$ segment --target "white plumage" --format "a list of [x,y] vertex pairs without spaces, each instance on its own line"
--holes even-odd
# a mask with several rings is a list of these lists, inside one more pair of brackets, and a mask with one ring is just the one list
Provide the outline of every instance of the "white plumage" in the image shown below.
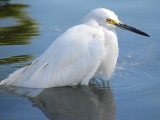
[[116,26],[105,21],[109,18],[118,21],[117,16],[111,11],[103,8],[99,8],[94,10],[84,17],[83,24],[78,25],[73,27],[69,29],[56,39],[46,51],[30,65],[20,69],[11,74],[9,77],[1,82],[1,85],[12,86],[17,86],[35,88],[44,88],[62,86],[82,84],[83,85],[88,85],[90,79],[98,74],[105,74],[107,77],[109,79],[115,67],[117,61],[118,53],[118,46],[117,37],[115,31]]

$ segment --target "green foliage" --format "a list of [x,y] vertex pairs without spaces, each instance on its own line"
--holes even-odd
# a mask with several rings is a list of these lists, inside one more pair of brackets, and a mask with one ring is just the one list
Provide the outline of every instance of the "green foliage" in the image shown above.
[[17,56],[14,56],[7,58],[0,59],[0,65],[13,64],[17,63],[21,63],[26,62],[33,58],[33,56],[31,55],[21,55]]
[[0,27],[0,45],[19,45],[30,44],[30,40],[31,40],[33,36],[35,36],[39,35],[38,32],[39,32],[37,26],[38,25],[34,20],[27,16],[27,13],[23,11],[23,9],[29,7],[28,5],[18,4],[5,4],[0,6],[0,19],[12,18],[13,19],[16,21],[16,24],[12,26]]

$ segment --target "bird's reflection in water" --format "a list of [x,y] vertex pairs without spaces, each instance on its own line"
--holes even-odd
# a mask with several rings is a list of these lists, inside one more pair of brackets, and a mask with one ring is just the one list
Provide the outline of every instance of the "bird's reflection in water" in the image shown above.
[[34,106],[42,110],[45,115],[51,120],[114,120],[115,112],[115,105],[113,95],[109,85],[108,86],[104,88],[100,88],[93,85],[89,85],[89,86],[69,87],[63,87],[42,89],[20,89],[15,91],[18,93],[25,94],[29,99],[29,100],[33,102],[33,106]]

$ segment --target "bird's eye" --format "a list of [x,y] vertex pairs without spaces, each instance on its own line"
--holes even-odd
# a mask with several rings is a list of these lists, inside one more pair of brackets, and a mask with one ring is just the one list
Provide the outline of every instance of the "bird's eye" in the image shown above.
[[107,21],[109,24],[112,24],[113,21],[111,21],[113,20],[108,18]]

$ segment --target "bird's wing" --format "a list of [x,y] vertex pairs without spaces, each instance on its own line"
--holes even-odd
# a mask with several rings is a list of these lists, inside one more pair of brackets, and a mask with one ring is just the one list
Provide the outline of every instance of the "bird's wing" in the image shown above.
[[88,84],[89,79],[93,76],[96,71],[96,70],[100,63],[103,56],[103,36],[93,29],[88,26],[84,25],[78,25],[68,30],[53,42],[51,46],[36,60],[29,66],[21,69],[15,72],[6,79],[6,81],[9,81],[10,85],[26,87],[43,88],[58,86],[63,86],[81,83],[83,80],[83,84]]

